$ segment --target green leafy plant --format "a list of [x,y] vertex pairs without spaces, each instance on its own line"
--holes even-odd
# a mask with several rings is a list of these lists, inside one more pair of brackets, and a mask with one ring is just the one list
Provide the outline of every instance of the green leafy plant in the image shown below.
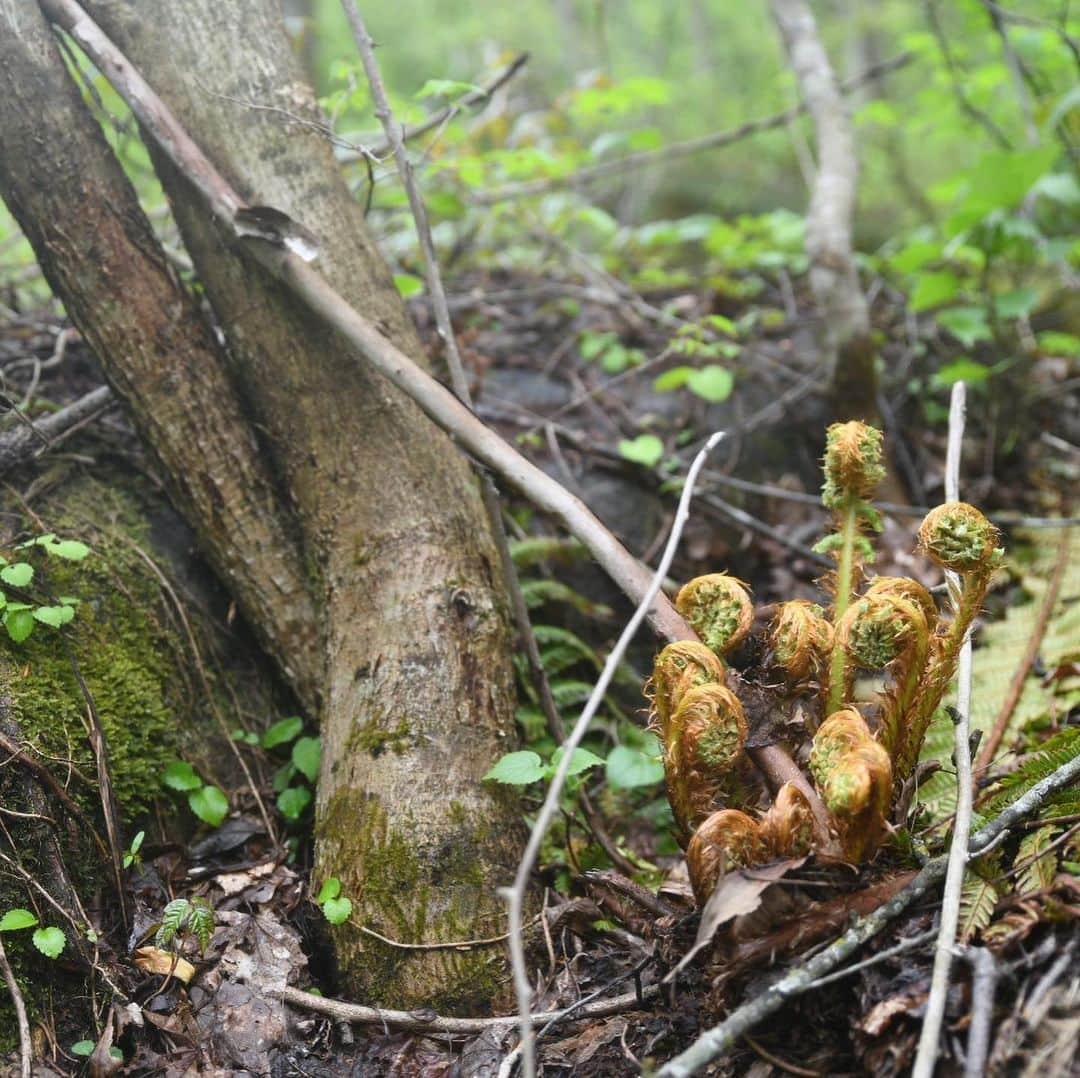
[[200,950],[203,954],[209,946],[216,923],[214,910],[206,900],[197,897],[193,899],[180,898],[170,901],[164,908],[160,924],[155,934],[155,941],[159,947],[166,949],[170,948],[180,954],[189,939],[197,942]]
[[[523,786],[550,779],[554,774],[562,759],[563,751],[561,747],[556,750],[546,765],[537,753],[530,750],[522,750],[503,755],[483,777],[485,781],[492,781],[510,785]],[[572,754],[569,775],[576,776],[594,767],[605,764],[604,759],[587,749],[577,747]]]
[[331,877],[324,881],[316,900],[320,906],[324,916],[329,923],[335,925],[343,924],[351,915],[353,906],[350,899],[341,895],[341,884],[339,878]]
[[[318,781],[321,758],[321,741],[318,737],[301,736],[304,726],[302,718],[293,716],[280,720],[267,729],[262,736],[261,745],[265,750],[288,751],[289,759],[276,770],[272,785],[277,795],[277,807],[287,820],[294,822],[301,818],[313,799],[312,789]],[[297,777],[304,781],[293,785]]]
[[212,827],[219,827],[228,814],[229,806],[227,797],[217,786],[205,783],[191,765],[185,761],[176,760],[166,767],[162,777],[163,784],[170,789],[187,795],[187,802],[192,812],[200,819]]
[[[0,616],[10,639],[19,644],[29,638],[38,622],[56,630],[73,620],[78,600],[70,596],[62,596],[58,601],[38,602],[30,590],[37,574],[34,565],[24,560],[11,560],[0,554],[0,581],[9,591],[0,590]],[[71,562],[80,562],[90,554],[89,546],[75,540],[61,540],[51,532],[16,545],[16,550],[31,552],[37,550],[44,551],[48,556]]]
[[140,830],[134,837],[128,848],[123,855],[123,867],[126,869],[133,867],[141,867],[142,860],[140,852],[145,838],[145,831]]

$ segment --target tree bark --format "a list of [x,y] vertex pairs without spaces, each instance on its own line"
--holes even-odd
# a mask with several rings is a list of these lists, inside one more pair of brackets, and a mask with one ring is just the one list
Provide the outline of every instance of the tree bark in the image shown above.
[[[479,781],[513,738],[513,700],[508,625],[498,559],[470,465],[422,413],[298,306],[261,268],[231,251],[182,177],[154,150],[155,162],[200,279],[228,341],[235,376],[258,425],[272,433],[268,450],[294,507],[325,638],[323,760],[316,804],[316,877],[337,877],[354,904],[353,921],[334,930],[339,963],[349,990],[390,1004],[458,1006],[491,998],[500,970],[488,951],[404,950],[378,943],[358,930],[360,924],[405,943],[489,937],[504,911],[496,892],[516,857],[521,831],[513,801]],[[305,225],[321,241],[320,268],[330,282],[404,351],[421,358],[419,341],[323,136],[303,121],[323,121],[285,36],[274,0],[101,0],[86,6],[249,203],[275,207]]]
[[[228,343],[229,370],[249,426],[260,431],[263,462],[288,506],[271,517],[295,523],[297,559],[308,584],[322,646],[285,658],[286,672],[313,713],[322,701],[323,767],[317,797],[317,878],[336,876],[354,903],[353,923],[336,930],[338,958],[348,989],[367,998],[412,1007],[420,1003],[464,1006],[491,998],[502,971],[491,951],[401,950],[377,942],[358,931],[358,923],[406,943],[492,936],[493,918],[502,916],[495,888],[511,876],[521,832],[514,804],[482,786],[480,777],[513,737],[509,631],[500,586],[499,566],[469,464],[398,391],[357,361],[256,265],[230,252],[197,198],[161,157],[155,160],[193,261]],[[337,172],[327,142],[296,118],[319,119],[271,0],[115,2],[92,4],[92,13],[154,84],[217,165],[253,203],[277,206],[320,237],[322,269],[343,293],[406,351],[422,353],[388,275]],[[124,314],[93,303],[80,310],[77,296],[85,282],[57,274],[57,289],[90,338],[107,346],[104,327]],[[42,136],[41,120],[6,104],[2,129],[38,121],[29,143],[11,144],[16,153],[6,172],[21,172]],[[206,506],[184,504],[211,551],[229,548],[236,538],[209,521]],[[9,25],[27,21],[23,9],[33,5],[0,0]],[[39,257],[48,258],[48,236],[39,228]],[[51,131],[42,141],[63,143],[67,131]],[[86,203],[96,203],[102,191],[85,190]],[[64,219],[73,227],[78,223],[70,204]]]
[[155,452],[170,483],[170,495],[199,536],[201,546],[232,591],[268,650],[288,672],[301,698],[313,704],[322,688],[317,672],[321,660],[312,603],[296,540],[233,389],[225,375],[216,341],[191,297],[183,290],[160,249],[133,190],[67,73],[48,25],[35,4],[6,0],[0,6],[0,192],[33,248],[47,280],[101,361],[107,376],[128,405],[146,443]]
[[832,384],[833,405],[840,418],[877,419],[875,351],[871,337],[868,306],[858,278],[852,247],[852,227],[857,195],[858,161],[850,119],[807,0],[771,0],[772,11],[805,102],[815,124],[818,149],[818,166],[806,219],[806,248],[810,263],[810,284],[824,321],[824,343]]

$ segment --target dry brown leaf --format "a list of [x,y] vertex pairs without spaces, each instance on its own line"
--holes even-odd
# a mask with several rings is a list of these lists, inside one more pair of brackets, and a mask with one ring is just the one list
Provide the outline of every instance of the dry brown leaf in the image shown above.
[[151,946],[145,946],[135,950],[134,965],[144,972],[165,976],[171,976],[185,984],[190,983],[196,972],[195,966],[177,954]]

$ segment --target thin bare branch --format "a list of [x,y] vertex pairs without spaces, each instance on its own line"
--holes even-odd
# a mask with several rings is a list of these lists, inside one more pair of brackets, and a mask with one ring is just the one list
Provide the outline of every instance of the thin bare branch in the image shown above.
[[[961,893],[967,863],[973,807],[972,766],[969,727],[972,680],[972,644],[969,630],[960,650],[957,672],[957,705],[951,712],[954,724],[954,761],[956,770],[957,800],[930,991],[913,1070],[913,1078],[932,1078],[938,1056],[940,1038],[960,910]],[[959,476],[965,420],[965,384],[960,380],[952,386],[945,477],[946,501],[959,501]],[[946,572],[950,594],[959,596],[962,583],[958,574]]]
[[32,1044],[25,1002],[0,938],[0,971],[11,997],[16,1019],[20,1051],[20,1078],[31,1078],[32,1070]]
[[558,809],[563,788],[570,771],[574,751],[578,747],[605,695],[623,655],[643,622],[669,571],[689,515],[689,507],[695,483],[710,451],[724,436],[721,431],[710,437],[691,465],[685,482],[667,544],[654,574],[635,611],[608,656],[600,675],[578,720],[562,747],[562,756],[532,829],[526,849],[519,863],[513,887],[505,891],[509,907],[510,947],[520,1020],[520,1051],[524,1078],[535,1078],[532,1025],[530,1014],[531,989],[526,968],[522,932],[522,914],[525,895],[541,844]]
[[[280,998],[286,1003],[345,1022],[381,1026],[419,1033],[434,1033],[452,1036],[474,1036],[490,1029],[514,1025],[520,1020],[518,1015],[483,1018],[469,1018],[430,1016],[418,1011],[407,1012],[375,1008],[311,994],[292,987],[283,987]],[[648,985],[639,992],[630,992],[611,999],[529,1015],[530,1026],[539,1026],[567,1017],[577,1020],[588,1020],[613,1015],[638,1007],[659,995],[659,985]]]

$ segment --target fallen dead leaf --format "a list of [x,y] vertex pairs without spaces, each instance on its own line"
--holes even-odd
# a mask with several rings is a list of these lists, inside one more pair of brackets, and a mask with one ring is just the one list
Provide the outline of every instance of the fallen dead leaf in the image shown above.
[[171,976],[185,984],[190,983],[196,972],[195,966],[177,954],[151,946],[145,946],[135,950],[134,965],[144,972],[165,976]]

